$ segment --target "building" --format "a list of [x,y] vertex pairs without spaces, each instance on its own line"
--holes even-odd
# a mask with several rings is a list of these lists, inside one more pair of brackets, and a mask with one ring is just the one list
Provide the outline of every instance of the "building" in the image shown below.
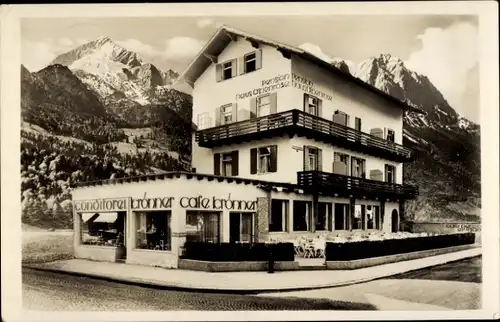
[[[178,257],[186,240],[221,242],[246,242],[265,241],[275,237],[288,239],[303,235],[354,234],[367,230],[397,231],[402,218],[404,201],[418,195],[418,187],[403,185],[403,164],[415,160],[415,152],[402,145],[404,112],[408,110],[419,111],[327,63],[304,50],[224,26],[217,31],[180,77],[193,88],[193,121],[197,126],[192,142],[192,171],[85,183],[73,191],[75,222],[75,256],[110,261],[123,258],[129,263],[142,263],[177,268]],[[92,228],[99,218],[109,224],[108,230],[117,237],[107,245],[101,230]]]

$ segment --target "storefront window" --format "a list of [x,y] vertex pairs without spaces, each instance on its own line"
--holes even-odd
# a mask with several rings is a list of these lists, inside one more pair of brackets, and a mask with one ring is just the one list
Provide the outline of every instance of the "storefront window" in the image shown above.
[[189,242],[201,242],[220,243],[220,213],[216,212],[208,212],[190,211],[186,211],[186,230],[187,234],[186,241]]
[[112,212],[108,213],[103,212],[103,213],[80,213],[81,231],[81,244],[85,245],[106,246],[114,247],[123,245],[124,241],[124,223],[125,213],[121,213]]
[[332,207],[331,203],[327,203],[321,202],[318,205],[318,215],[316,221],[316,230],[331,230],[331,211]]
[[337,230],[345,230],[347,229],[347,225],[346,223],[348,206],[347,204],[343,204],[335,203],[334,220],[334,229]]
[[272,199],[271,204],[271,213],[269,216],[269,232],[283,232],[287,231],[288,206],[289,204],[288,200],[284,200]]
[[355,205],[354,210],[354,211],[351,215],[352,230],[359,230],[364,229],[363,224],[364,214],[363,214],[365,206],[363,205]]
[[155,212],[144,212],[135,214],[136,220],[136,249],[145,249],[161,251],[166,251],[171,250],[171,211],[157,211]]
[[311,214],[312,206],[311,202],[301,201],[293,201],[293,231],[310,231],[310,218]]

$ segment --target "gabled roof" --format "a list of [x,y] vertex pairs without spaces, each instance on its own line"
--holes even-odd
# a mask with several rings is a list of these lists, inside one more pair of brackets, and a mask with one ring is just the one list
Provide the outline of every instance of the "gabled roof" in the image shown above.
[[230,44],[233,39],[240,37],[252,43],[260,44],[264,44],[275,48],[284,55],[295,55],[311,62],[336,74],[388,100],[401,106],[403,109],[418,113],[426,113],[415,107],[411,106],[352,75],[343,71],[331,64],[323,60],[307,51],[300,48],[275,41],[270,39],[255,35],[233,28],[223,25],[215,33],[197,55],[184,72],[180,75],[179,80],[183,80],[191,86],[213,62],[214,58],[218,57],[226,47]]

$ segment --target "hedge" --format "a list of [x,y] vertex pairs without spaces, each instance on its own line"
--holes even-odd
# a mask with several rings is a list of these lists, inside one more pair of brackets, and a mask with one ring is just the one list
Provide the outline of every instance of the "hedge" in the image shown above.
[[325,252],[326,261],[346,261],[369,258],[393,255],[419,251],[429,250],[463,245],[474,244],[475,240],[475,233],[463,233],[461,234],[453,234],[433,236],[413,237],[401,239],[371,240],[357,242],[337,243],[327,242]]
[[256,243],[218,243],[196,242],[186,242],[184,246],[185,250],[184,254],[182,258],[194,260],[223,262],[238,261],[269,261],[269,252],[272,252],[272,254],[274,261],[294,261],[294,247],[293,243],[278,243],[274,244]]

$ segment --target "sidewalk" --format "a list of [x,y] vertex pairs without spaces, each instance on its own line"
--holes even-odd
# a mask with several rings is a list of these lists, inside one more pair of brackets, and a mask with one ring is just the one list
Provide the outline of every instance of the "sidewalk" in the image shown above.
[[146,266],[84,260],[78,259],[64,260],[40,264],[25,265],[22,267],[103,279],[150,287],[169,289],[248,294],[305,290],[344,286],[365,282],[415,270],[443,264],[454,261],[481,255],[480,247],[419,259],[353,270],[288,271],[271,273],[263,272],[233,272],[215,273],[174,269],[168,269]]

